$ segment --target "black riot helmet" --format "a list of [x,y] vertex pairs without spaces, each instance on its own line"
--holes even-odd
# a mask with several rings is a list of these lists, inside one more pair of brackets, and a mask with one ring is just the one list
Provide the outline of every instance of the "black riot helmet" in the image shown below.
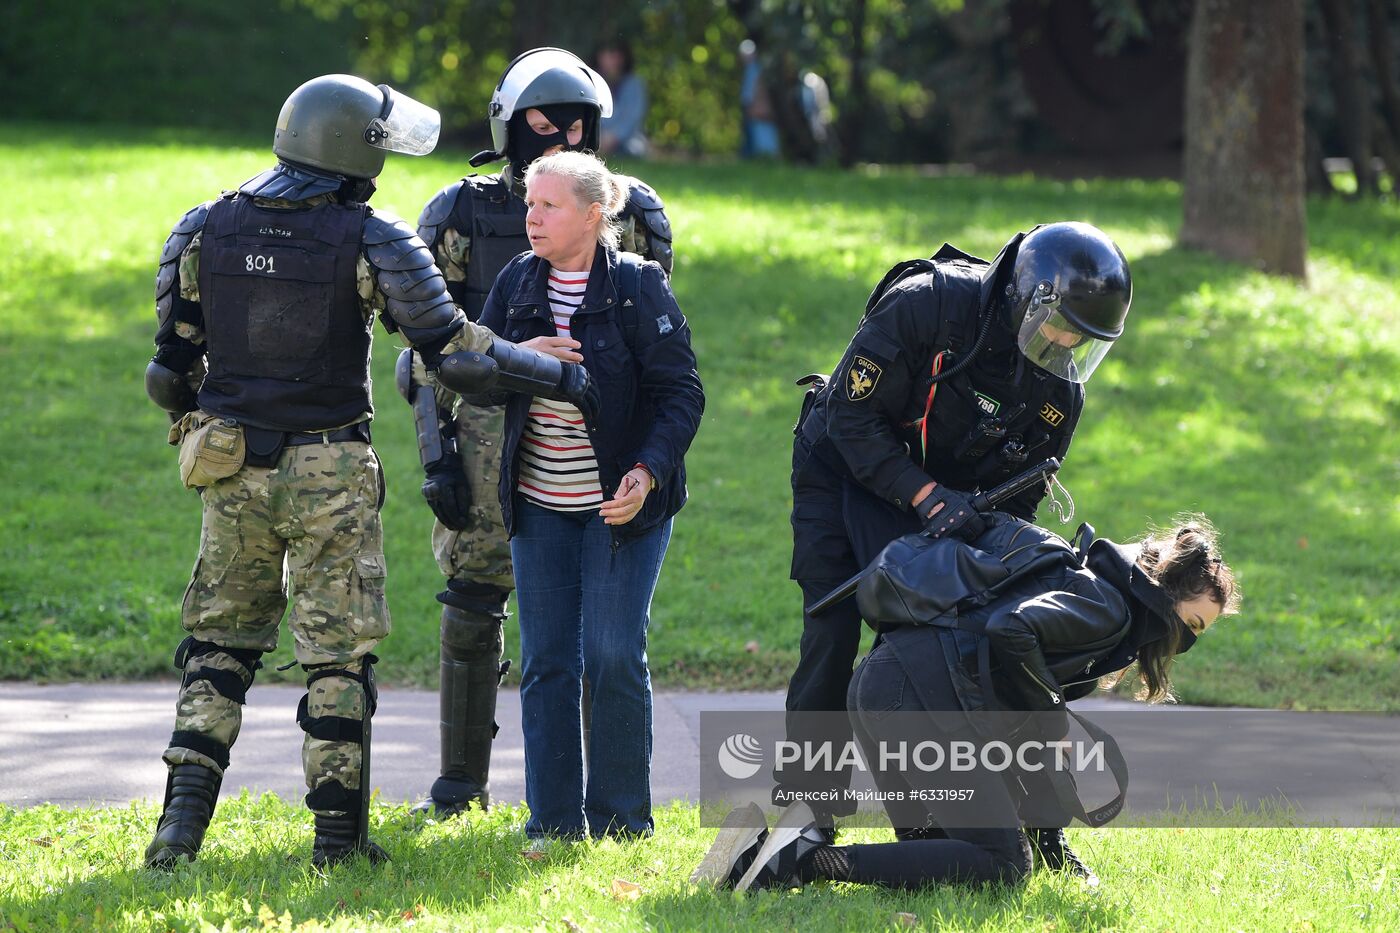
[[440,129],[439,112],[382,84],[377,86],[353,75],[333,74],[311,79],[292,92],[281,109],[274,137],[273,152],[285,162],[348,178],[372,179],[381,172],[387,151],[423,156],[435,147]]
[[1004,307],[1006,325],[1017,335],[1018,346],[1027,359],[1048,372],[1072,382],[1085,383],[1122,331],[1133,293],[1127,259],[1109,237],[1094,226],[1073,221],[1041,225],[1025,236],[1017,249],[1005,291]]
[[[494,149],[479,153],[470,160],[475,167],[502,158],[508,158],[519,174],[549,146],[560,144],[569,149],[597,151],[601,118],[611,116],[613,105],[611,91],[602,76],[572,53],[562,49],[546,47],[526,51],[508,65],[496,87],[488,107],[488,116]],[[560,129],[560,138],[546,137],[536,140],[526,134],[525,113],[531,109],[539,109]],[[569,146],[561,135],[574,120],[582,118],[584,127],[583,138],[578,145]]]

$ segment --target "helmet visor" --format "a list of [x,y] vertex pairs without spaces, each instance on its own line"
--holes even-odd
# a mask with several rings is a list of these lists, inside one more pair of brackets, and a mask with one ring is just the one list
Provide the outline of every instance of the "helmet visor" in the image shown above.
[[366,141],[372,146],[389,151],[418,156],[430,153],[436,147],[441,127],[440,114],[434,109],[385,85],[379,85],[385,96],[385,106],[379,117],[371,121],[366,131]]
[[[545,48],[523,54],[511,65],[503,76],[493,97],[490,117],[508,120],[513,115],[520,97],[535,80],[547,72],[554,70],[577,72],[591,83],[598,99],[601,117],[610,117],[613,111],[613,98],[608,84],[597,72],[571,53],[559,49]],[[556,101],[561,104],[574,101]]]
[[1086,334],[1060,311],[1057,301],[1037,303],[1024,319],[1018,335],[1018,346],[1026,358],[1041,368],[1065,380],[1076,383],[1085,383],[1107,353],[1113,342]]

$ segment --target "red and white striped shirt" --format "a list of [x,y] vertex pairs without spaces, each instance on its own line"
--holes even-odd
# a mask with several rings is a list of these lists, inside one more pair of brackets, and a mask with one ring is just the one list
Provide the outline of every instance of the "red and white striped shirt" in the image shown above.
[[[598,508],[604,500],[596,458],[580,410],[570,403],[534,397],[531,402],[521,442],[517,490],[532,502],[557,511],[584,511]],[[558,336],[569,337],[571,318],[582,302],[589,273],[550,270],[547,292]]]

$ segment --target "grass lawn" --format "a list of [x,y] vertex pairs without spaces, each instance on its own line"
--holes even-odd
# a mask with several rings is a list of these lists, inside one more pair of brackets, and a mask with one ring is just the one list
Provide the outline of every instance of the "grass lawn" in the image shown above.
[[[800,620],[797,589],[787,580],[790,428],[800,396],[792,379],[833,365],[853,330],[869,288],[895,260],[930,253],[946,240],[989,258],[1011,233],[1043,220],[1083,219],[1110,231],[1132,262],[1137,289],[1128,331],[1088,387],[1088,406],[1062,478],[1102,535],[1127,536],[1182,509],[1202,509],[1215,518],[1248,595],[1244,615],[1215,630],[1182,664],[1176,681],[1186,701],[1305,708],[1400,709],[1400,431],[1400,206],[1319,202],[1310,206],[1310,285],[1300,287],[1173,247],[1181,192],[1168,183],[856,175],[749,165],[636,166],[667,200],[677,235],[676,292],[691,319],[710,405],[690,459],[691,502],[679,519],[654,608],[649,648],[659,686],[780,687],[794,663]],[[199,503],[179,486],[164,415],[144,398],[141,373],[152,350],[154,260],[171,225],[187,208],[271,164],[264,140],[217,146],[195,136],[6,123],[0,150],[0,240],[0,661],[0,678],[146,677],[170,672],[169,657],[179,639],[178,604],[198,543]],[[427,549],[431,515],[421,501],[410,414],[391,387],[396,340],[380,332],[376,345],[377,440],[390,488],[384,515],[395,631],[381,651],[385,681],[426,685],[435,683],[438,574]],[[465,167],[464,152],[390,160],[374,203],[412,218],[429,196]],[[284,645],[264,674],[291,655]]]
[[[310,821],[305,811],[270,796],[244,797],[221,803],[200,861],[169,876],[138,867],[156,817],[155,806],[66,811],[50,806],[17,811],[0,805],[0,929],[21,931],[108,930],[212,931],[223,930],[670,930],[691,929],[1051,931],[1338,931],[1400,929],[1400,834],[1394,831],[1249,829],[1109,829],[1072,831],[1072,840],[1103,878],[1097,892],[1061,876],[1037,872],[1022,889],[948,887],[912,894],[841,884],[815,884],[799,892],[761,892],[740,896],[693,887],[686,881],[714,834],[698,826],[695,808],[680,803],[658,812],[658,836],[640,843],[557,844],[538,858],[525,857],[519,809],[503,808],[460,822],[416,828],[404,808],[375,808],[376,836],[394,859],[376,870],[357,860],[322,876],[309,869]],[[843,841],[890,841],[889,831],[843,834]]]

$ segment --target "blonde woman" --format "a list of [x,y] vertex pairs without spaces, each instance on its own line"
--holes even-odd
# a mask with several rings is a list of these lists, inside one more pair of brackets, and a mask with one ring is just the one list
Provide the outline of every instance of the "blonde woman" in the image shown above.
[[[598,417],[586,420],[574,406],[520,395],[507,402],[499,495],[516,574],[523,658],[521,693],[530,837],[650,834],[651,689],[645,647],[650,605],[675,516],[686,500],[684,457],[699,425],[705,401],[687,326],[660,265],[619,251],[616,219],[625,199],[625,186],[593,155],[565,151],[535,160],[526,174],[527,233],[532,248],[505,267],[487,299],[480,321],[498,333],[587,368],[601,395]],[[586,783],[580,728],[581,683],[585,672],[591,685],[591,728]]]

